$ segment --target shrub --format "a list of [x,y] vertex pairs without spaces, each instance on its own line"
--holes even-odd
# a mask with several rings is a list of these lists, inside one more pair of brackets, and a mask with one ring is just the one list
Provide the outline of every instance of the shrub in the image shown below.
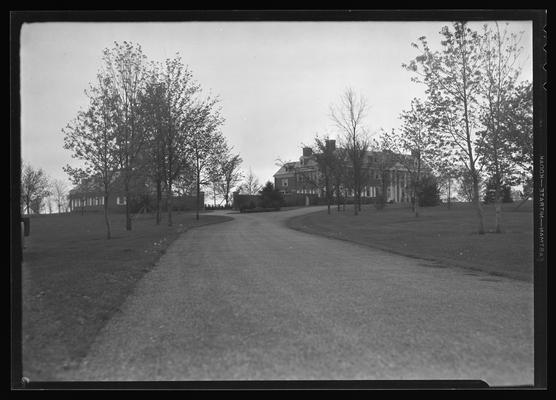
[[283,195],[279,191],[274,188],[273,184],[269,180],[265,186],[260,192],[260,196],[263,208],[279,208],[283,203]]
[[430,175],[425,175],[421,180],[417,189],[419,198],[419,207],[426,207],[439,205],[441,203],[440,196],[440,191],[437,180],[434,176]]
[[386,204],[386,198],[383,194],[379,193],[376,197],[375,200],[374,205],[377,210],[383,210]]

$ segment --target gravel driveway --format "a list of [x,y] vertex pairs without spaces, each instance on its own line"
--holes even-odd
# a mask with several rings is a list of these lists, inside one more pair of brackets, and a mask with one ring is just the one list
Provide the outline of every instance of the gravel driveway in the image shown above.
[[145,276],[134,293],[101,333],[79,369],[62,376],[61,380],[172,380],[403,379],[481,379],[492,385],[533,384],[533,284],[454,268],[444,268],[431,263],[288,229],[283,222],[290,217],[318,209],[308,208],[280,212],[249,214],[231,214],[233,221],[194,229],[185,233],[173,243],[154,269]]

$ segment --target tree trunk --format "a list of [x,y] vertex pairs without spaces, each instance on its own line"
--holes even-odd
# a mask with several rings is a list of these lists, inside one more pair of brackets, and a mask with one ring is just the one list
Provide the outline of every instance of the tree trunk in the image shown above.
[[197,172],[196,181],[196,220],[199,220],[200,200],[200,172]]
[[104,197],[104,216],[107,232],[107,239],[111,239],[111,227],[108,213],[109,197],[108,193],[105,192]]
[[171,182],[168,182],[167,187],[167,206],[168,222],[168,226],[172,227],[173,223],[172,215],[173,209],[173,203],[172,186]]
[[157,187],[156,188],[156,225],[160,225],[161,219],[161,212],[160,208],[161,204],[162,194],[161,180],[159,178],[156,183]]
[[173,222],[172,217],[172,212],[174,207],[174,203],[172,193],[172,183],[170,180],[166,185],[166,210],[168,214],[168,226],[172,226]]
[[343,199],[342,211],[344,211],[345,213],[346,208],[347,196],[347,192],[344,191],[344,195],[342,201]]
[[415,191],[414,200],[414,213],[416,218],[420,217],[419,216],[419,196],[417,191]]
[[477,173],[475,167],[475,162],[473,158],[472,143],[469,120],[468,109],[467,92],[466,94],[467,86],[466,66],[465,57],[463,60],[463,89],[464,93],[463,95],[464,117],[466,137],[467,147],[467,152],[469,159],[469,166],[473,181],[473,197],[479,221],[479,234],[485,234],[484,221],[484,215],[479,196],[479,182]]
[[473,179],[473,201],[475,205],[479,222],[479,227],[478,234],[485,234],[484,219],[484,214],[482,206],[480,201],[479,190],[479,184],[475,169],[473,167],[472,171]]
[[497,182],[495,190],[495,231],[496,233],[500,233],[502,232],[501,227],[501,205],[500,186],[499,182]]
[[126,230],[131,232],[132,228],[132,224],[130,212],[130,206],[129,187],[129,183],[126,178],[124,193],[125,192],[125,203],[126,224]]
[[452,208],[451,207],[451,179],[448,179],[448,202],[447,200],[448,205],[448,209]]
[[419,193],[419,181],[420,177],[418,176],[414,186],[414,196],[413,203],[414,201],[413,208],[414,214],[416,218],[419,217],[419,198],[420,200]]

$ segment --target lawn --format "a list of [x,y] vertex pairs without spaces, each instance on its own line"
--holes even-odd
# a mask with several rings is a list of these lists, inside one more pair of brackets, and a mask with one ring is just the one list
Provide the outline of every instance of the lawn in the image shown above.
[[498,234],[494,233],[495,210],[493,206],[485,206],[485,221],[488,232],[482,235],[476,234],[478,224],[475,210],[470,204],[458,203],[448,209],[446,205],[421,209],[417,219],[408,207],[387,206],[384,210],[378,211],[372,206],[364,206],[362,213],[357,216],[353,216],[353,206],[346,206],[346,211],[337,212],[334,207],[330,216],[326,211],[318,212],[296,217],[288,221],[289,227],[306,232],[358,243],[364,245],[427,260],[436,261],[433,265],[440,266],[451,265],[474,269],[531,282],[533,278],[533,224],[532,201],[517,209],[517,204],[504,204],[502,216],[502,225],[503,233]]
[[23,375],[33,381],[55,380],[58,371],[75,367],[87,353],[98,332],[119,308],[141,278],[152,268],[168,246],[180,233],[197,226],[228,221],[231,217],[202,214],[198,222],[193,213],[174,213],[174,227],[168,227],[165,220],[157,227],[153,216],[141,215],[133,219],[133,231],[125,231],[124,215],[111,216],[113,239],[106,240],[103,215],[99,213],[89,213],[84,215],[47,215],[31,217],[31,235],[25,238],[22,271],[22,311]]

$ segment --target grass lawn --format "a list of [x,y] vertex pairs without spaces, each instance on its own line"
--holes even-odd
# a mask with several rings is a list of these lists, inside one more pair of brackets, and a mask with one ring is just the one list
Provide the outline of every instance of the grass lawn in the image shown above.
[[58,371],[75,367],[82,357],[86,355],[98,332],[118,309],[143,275],[152,268],[168,246],[182,232],[193,227],[230,220],[230,217],[212,215],[204,212],[196,222],[194,213],[174,213],[174,227],[168,227],[164,218],[160,226],[156,226],[153,216],[141,215],[133,219],[133,231],[125,231],[124,215],[111,216],[113,239],[105,239],[105,229],[103,213],[89,213],[84,215],[47,215],[31,217],[31,235],[25,238],[22,271],[22,309],[23,375],[34,381],[55,380]]
[[306,232],[349,241],[393,252],[437,262],[429,266],[440,266],[451,265],[480,270],[490,273],[532,282],[533,278],[533,225],[532,202],[529,201],[517,210],[517,203],[503,204],[502,225],[503,233],[499,234],[494,233],[495,212],[492,205],[484,207],[487,233],[483,235],[477,234],[477,217],[474,209],[470,204],[458,203],[449,208],[445,205],[420,209],[420,215],[417,219],[406,205],[402,208],[391,205],[381,211],[377,211],[372,205],[363,207],[362,214],[353,216],[353,206],[346,206],[346,211],[337,212],[334,207],[330,216],[326,211],[313,213],[293,218],[287,222],[289,227]]

